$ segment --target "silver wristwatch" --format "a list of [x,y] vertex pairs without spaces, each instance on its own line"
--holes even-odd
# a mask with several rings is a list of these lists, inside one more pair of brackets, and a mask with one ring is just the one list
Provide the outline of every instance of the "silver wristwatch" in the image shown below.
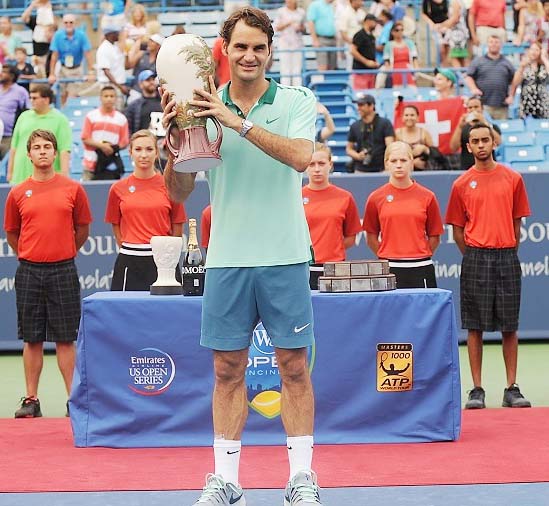
[[240,137],[245,137],[249,131],[253,128],[254,124],[250,121],[246,119],[242,119],[242,125],[241,129],[239,133]]

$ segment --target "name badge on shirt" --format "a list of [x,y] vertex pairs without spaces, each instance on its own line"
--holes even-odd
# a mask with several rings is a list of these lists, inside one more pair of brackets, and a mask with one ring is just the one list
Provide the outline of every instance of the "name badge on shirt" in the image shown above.
[[71,68],[74,66],[74,59],[73,55],[67,55],[65,58],[65,66]]

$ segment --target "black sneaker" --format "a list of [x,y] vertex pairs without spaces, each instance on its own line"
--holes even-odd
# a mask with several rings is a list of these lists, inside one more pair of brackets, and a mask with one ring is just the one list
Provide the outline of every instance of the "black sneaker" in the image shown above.
[[69,402],[68,400],[66,403],[66,412],[65,417],[70,417]]
[[15,413],[15,418],[27,418],[42,417],[39,400],[29,397],[21,399],[21,406]]
[[509,387],[504,390],[504,394],[502,404],[503,407],[520,408],[530,408],[531,404],[521,393],[518,385],[515,383]]
[[469,393],[468,400],[465,405],[465,409],[483,409],[486,407],[485,402],[485,390],[481,387],[474,387]]

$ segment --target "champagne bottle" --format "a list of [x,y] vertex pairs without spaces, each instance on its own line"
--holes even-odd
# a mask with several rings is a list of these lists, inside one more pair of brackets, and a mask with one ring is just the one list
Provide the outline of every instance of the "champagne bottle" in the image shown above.
[[184,295],[202,295],[203,293],[205,270],[204,270],[202,253],[198,244],[197,233],[197,224],[196,219],[192,218],[189,221],[189,236],[187,246],[187,250],[184,257],[182,273],[183,277],[183,289]]

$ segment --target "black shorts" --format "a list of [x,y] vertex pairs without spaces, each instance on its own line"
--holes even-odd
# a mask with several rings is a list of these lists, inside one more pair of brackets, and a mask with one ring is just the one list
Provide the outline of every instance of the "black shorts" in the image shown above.
[[[119,253],[114,265],[113,276],[111,286],[111,291],[149,291],[151,286],[157,279],[157,269],[152,254],[152,250],[149,249],[150,253],[143,255],[145,251],[141,246],[139,249],[140,255]],[[179,266],[176,267],[176,279],[181,283],[181,275]],[[127,250],[131,253],[129,246],[123,246],[123,250]]]
[[389,260],[390,266],[390,272],[396,276],[396,289],[425,288],[437,288],[434,266],[431,258],[425,258],[414,260]]
[[460,293],[462,328],[470,330],[512,332],[518,330],[521,288],[521,268],[515,248],[493,249],[486,249],[466,247],[462,263],[460,282]]
[[16,302],[18,321],[18,338],[30,343],[45,342],[71,342],[77,339],[81,310],[80,286],[74,260],[51,263],[37,263],[21,260],[16,272],[15,279]]

